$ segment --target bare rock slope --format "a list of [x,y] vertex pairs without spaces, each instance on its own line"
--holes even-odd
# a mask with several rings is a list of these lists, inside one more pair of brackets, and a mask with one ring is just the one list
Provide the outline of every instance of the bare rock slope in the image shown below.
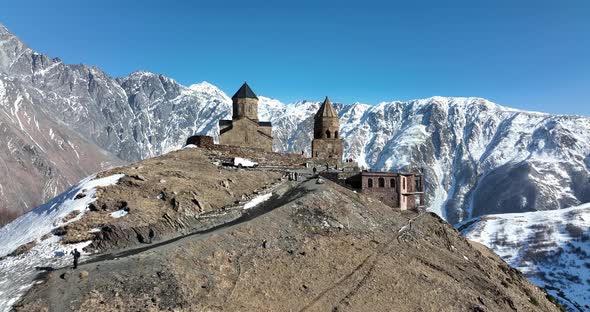
[[[303,182],[281,179],[285,171],[302,170],[288,165],[294,158],[282,161],[277,154],[258,154],[259,160],[267,160],[257,169],[238,170],[219,165],[228,154],[219,150],[185,149],[127,167],[118,168],[104,174],[122,173],[126,176],[115,185],[97,190],[93,211],[85,213],[68,231],[87,232],[88,227],[102,224],[102,232],[91,239],[95,242],[87,248],[101,252],[87,258],[78,271],[63,268],[49,273],[14,307],[18,311],[107,311],[130,310],[155,311],[417,311],[560,311],[540,290],[483,246],[470,243],[445,221],[430,213],[401,212],[328,181],[320,183],[313,176]],[[129,241],[126,248],[108,241],[117,241],[132,229],[145,224],[158,230],[153,242]],[[127,215],[116,219],[100,217],[106,213],[121,208],[121,200],[126,203]],[[247,205],[261,196],[266,196],[255,205]]]
[[9,214],[20,215],[56,196],[84,177],[114,165],[123,163],[117,157],[86,140],[59,122],[43,109],[37,106],[27,90],[19,84],[6,78],[0,72],[0,147],[0,206],[0,225],[12,220],[8,218],[3,220],[3,215]]

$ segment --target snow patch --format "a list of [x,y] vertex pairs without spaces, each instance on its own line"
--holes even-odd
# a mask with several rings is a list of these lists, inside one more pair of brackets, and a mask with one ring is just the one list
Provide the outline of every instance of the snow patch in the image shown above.
[[244,209],[249,209],[254,207],[266,201],[272,197],[272,193],[270,191],[270,193],[259,195],[255,197],[244,205]]
[[[88,177],[75,186],[43,205],[18,218],[4,227],[0,229],[0,257],[6,256],[22,245],[32,242],[37,244],[26,252],[17,256],[6,257],[0,261],[0,287],[0,311],[9,311],[12,306],[32,284],[34,279],[38,272],[36,268],[56,268],[63,267],[72,261],[68,254],[75,248],[81,250],[91,242],[85,242],[76,244],[62,245],[58,236],[53,235],[43,240],[44,236],[51,234],[53,230],[63,225],[78,221],[88,209],[87,205],[95,200],[96,188],[112,185],[118,182],[124,175],[119,174],[99,179]],[[66,222],[63,221],[64,217],[75,211],[79,212],[76,217]],[[83,192],[86,196],[76,199],[77,195]]]
[[110,213],[111,217],[116,218],[121,218],[127,215],[128,214],[128,210],[123,209]]

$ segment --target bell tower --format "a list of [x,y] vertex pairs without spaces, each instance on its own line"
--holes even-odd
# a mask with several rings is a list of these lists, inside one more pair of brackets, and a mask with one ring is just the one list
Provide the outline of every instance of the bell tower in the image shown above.
[[236,93],[232,96],[233,110],[232,119],[236,120],[244,118],[248,118],[254,121],[258,122],[258,99],[256,95],[248,85],[245,81],[244,83]]
[[343,143],[339,136],[339,120],[338,115],[328,97],[327,96],[314,117],[314,138],[312,142],[312,157],[317,158],[336,158],[339,162],[342,158],[343,150]]

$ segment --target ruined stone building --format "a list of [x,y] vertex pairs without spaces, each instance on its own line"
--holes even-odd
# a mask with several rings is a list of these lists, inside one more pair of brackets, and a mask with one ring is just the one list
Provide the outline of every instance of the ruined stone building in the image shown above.
[[349,178],[344,182],[350,187],[377,199],[392,207],[401,209],[402,210],[419,208],[424,206],[424,191],[423,176],[419,174],[405,174],[389,172],[379,172],[363,171]]
[[339,137],[339,118],[330,100],[326,97],[319,109],[314,118],[314,137],[312,143],[312,157],[317,158],[333,158],[340,161],[342,159],[343,151],[343,142]]
[[258,119],[258,99],[256,95],[245,82],[232,98],[232,103],[233,109],[232,120],[219,120],[220,133],[219,138],[219,144],[248,147],[261,149],[267,151],[272,151],[272,126],[270,122],[260,122]]

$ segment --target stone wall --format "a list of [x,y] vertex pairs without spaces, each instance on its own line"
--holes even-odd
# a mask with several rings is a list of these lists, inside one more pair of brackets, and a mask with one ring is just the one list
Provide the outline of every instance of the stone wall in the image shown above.
[[[331,138],[329,139],[339,138],[339,118],[322,117],[315,120],[314,129],[314,139],[322,139]],[[329,138],[328,136],[329,133]]]
[[196,135],[188,138],[186,144],[187,145],[191,144],[200,147],[210,147],[214,145],[214,141],[212,137],[210,136]]
[[269,136],[272,136],[272,127],[269,127],[259,126],[258,130]]
[[332,158],[341,161],[343,153],[343,141],[340,139],[314,139],[312,142],[312,157],[317,158],[321,158],[328,159]]
[[403,176],[399,177],[399,186],[400,192],[403,196],[400,196],[399,205],[400,209],[404,210],[410,208],[414,207],[412,200],[413,196],[405,195],[402,194],[406,193],[411,192],[411,185],[410,180],[408,176]]
[[407,209],[407,207],[400,207],[400,198],[398,190],[399,184],[399,176],[395,174],[389,174],[377,173],[373,174],[369,173],[363,173],[361,181],[362,185],[362,192],[371,194],[371,196],[377,198],[389,206],[397,208]]
[[[219,144],[228,145],[248,147],[260,149],[267,151],[272,151],[272,137],[266,133],[271,129],[262,129],[262,132],[257,122],[245,118],[237,120],[233,120],[231,129],[219,135]],[[266,126],[261,128],[267,128]]]
[[[424,205],[423,194],[413,194],[416,192],[423,192],[423,179],[421,175],[409,174],[399,174],[391,172],[362,172],[345,180],[346,184],[353,189],[360,189],[361,192],[380,200],[391,207],[398,208],[402,210],[413,209]],[[417,188],[416,181],[419,181],[419,188]]]
[[238,98],[233,100],[233,116],[234,120],[239,118],[246,117],[256,121],[258,120],[258,100],[253,98]]

